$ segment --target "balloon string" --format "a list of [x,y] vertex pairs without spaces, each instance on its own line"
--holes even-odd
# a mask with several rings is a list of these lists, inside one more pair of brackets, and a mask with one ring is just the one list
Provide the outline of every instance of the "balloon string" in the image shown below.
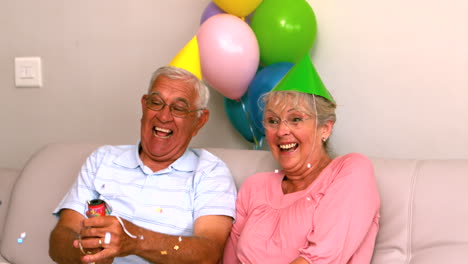
[[244,101],[240,98],[241,105],[244,112],[246,116],[248,124],[249,124],[249,128],[252,134],[254,143],[254,149],[256,150],[260,148],[258,147],[261,147],[263,142],[263,138],[260,138],[260,141],[258,140],[257,139],[254,132],[254,128],[253,128],[250,116],[246,108]]
[[263,135],[261,138],[260,136],[258,148],[256,145],[254,148],[256,150],[257,150],[262,147],[264,138]]

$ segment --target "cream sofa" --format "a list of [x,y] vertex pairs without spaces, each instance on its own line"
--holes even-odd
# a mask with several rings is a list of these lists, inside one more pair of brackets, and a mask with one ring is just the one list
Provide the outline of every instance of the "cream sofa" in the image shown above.
[[[374,165],[382,202],[380,227],[372,264],[468,264],[468,160],[404,160],[381,158],[371,158]],[[52,263],[48,256],[48,243],[49,233],[57,221],[51,213],[74,179],[83,161],[99,145],[93,144],[70,144],[50,144],[32,156],[22,171],[0,168],[0,263],[25,264],[39,264]],[[278,167],[268,152],[256,150],[212,149],[209,150],[224,160],[231,169],[238,186],[250,175],[258,171],[274,170]],[[17,243],[20,237],[24,237],[23,243]]]

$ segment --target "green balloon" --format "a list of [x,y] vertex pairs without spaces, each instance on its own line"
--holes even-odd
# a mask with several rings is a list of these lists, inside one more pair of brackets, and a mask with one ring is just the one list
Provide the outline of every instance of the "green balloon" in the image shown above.
[[264,0],[257,8],[252,16],[251,27],[257,38],[260,50],[260,60],[262,64],[266,66],[278,62],[287,62],[296,63],[306,54],[311,50],[316,37],[317,25],[315,15],[310,5],[304,0]]

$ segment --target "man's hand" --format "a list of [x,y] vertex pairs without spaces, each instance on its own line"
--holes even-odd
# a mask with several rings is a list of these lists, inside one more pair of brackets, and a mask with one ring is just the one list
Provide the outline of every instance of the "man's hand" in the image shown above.
[[[91,254],[84,256],[82,260],[87,263],[93,262],[100,263],[107,263],[108,260],[113,260],[114,257],[120,257],[129,255],[133,252],[139,239],[138,234],[133,235],[131,232],[137,232],[140,228],[125,220],[121,219],[125,227],[134,238],[126,234],[117,218],[114,216],[102,216],[83,220],[83,226],[80,233],[81,237],[81,247],[88,249],[93,249]],[[80,248],[79,241],[75,241],[73,246]]]
[[[99,247],[93,248],[87,248],[83,246],[83,240],[90,240],[94,237],[79,237],[79,239],[74,241],[72,245],[76,248],[79,248],[83,255],[92,255],[97,253],[103,250],[102,243],[102,239],[98,238],[99,239],[98,241]],[[112,258],[108,258],[101,260],[97,262],[93,262],[93,264],[112,264],[114,259],[113,256]],[[88,262],[86,258],[83,257],[81,260],[83,264],[88,264],[91,262]]]
[[[83,227],[83,223],[84,217],[75,211],[68,209],[61,210],[59,222],[51,233],[49,249],[49,254],[54,261],[54,262],[62,264],[70,264],[91,263],[83,259],[83,255],[87,252],[96,253],[102,250],[102,247],[95,246],[91,246],[88,244],[82,245],[82,251],[79,245],[79,241],[78,238]],[[113,262],[113,258],[107,258],[95,263],[98,264],[110,264]],[[92,239],[90,238],[85,238],[85,240]]]
[[[122,219],[123,227],[115,216],[104,216],[85,219],[77,213],[71,210],[64,210],[61,217],[61,224],[68,223],[76,233],[81,236],[81,246],[85,252],[92,252],[92,254],[83,256],[80,249],[80,244],[75,234],[72,238],[74,252],[68,251],[66,245],[59,236],[53,235],[51,240],[53,245],[52,250],[55,261],[61,263],[85,263],[110,264],[117,257],[123,257],[129,255],[136,255],[155,263],[217,263],[221,257],[225,243],[232,225],[232,218],[225,216],[201,216],[194,222],[194,235],[189,237],[172,236],[148,230]],[[123,226],[129,233],[124,232]]]

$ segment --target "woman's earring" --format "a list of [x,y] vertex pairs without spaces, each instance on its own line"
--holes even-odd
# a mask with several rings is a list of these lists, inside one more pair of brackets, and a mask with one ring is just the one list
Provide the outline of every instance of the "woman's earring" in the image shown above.
[[322,140],[324,144],[327,140],[327,138],[323,137]]

